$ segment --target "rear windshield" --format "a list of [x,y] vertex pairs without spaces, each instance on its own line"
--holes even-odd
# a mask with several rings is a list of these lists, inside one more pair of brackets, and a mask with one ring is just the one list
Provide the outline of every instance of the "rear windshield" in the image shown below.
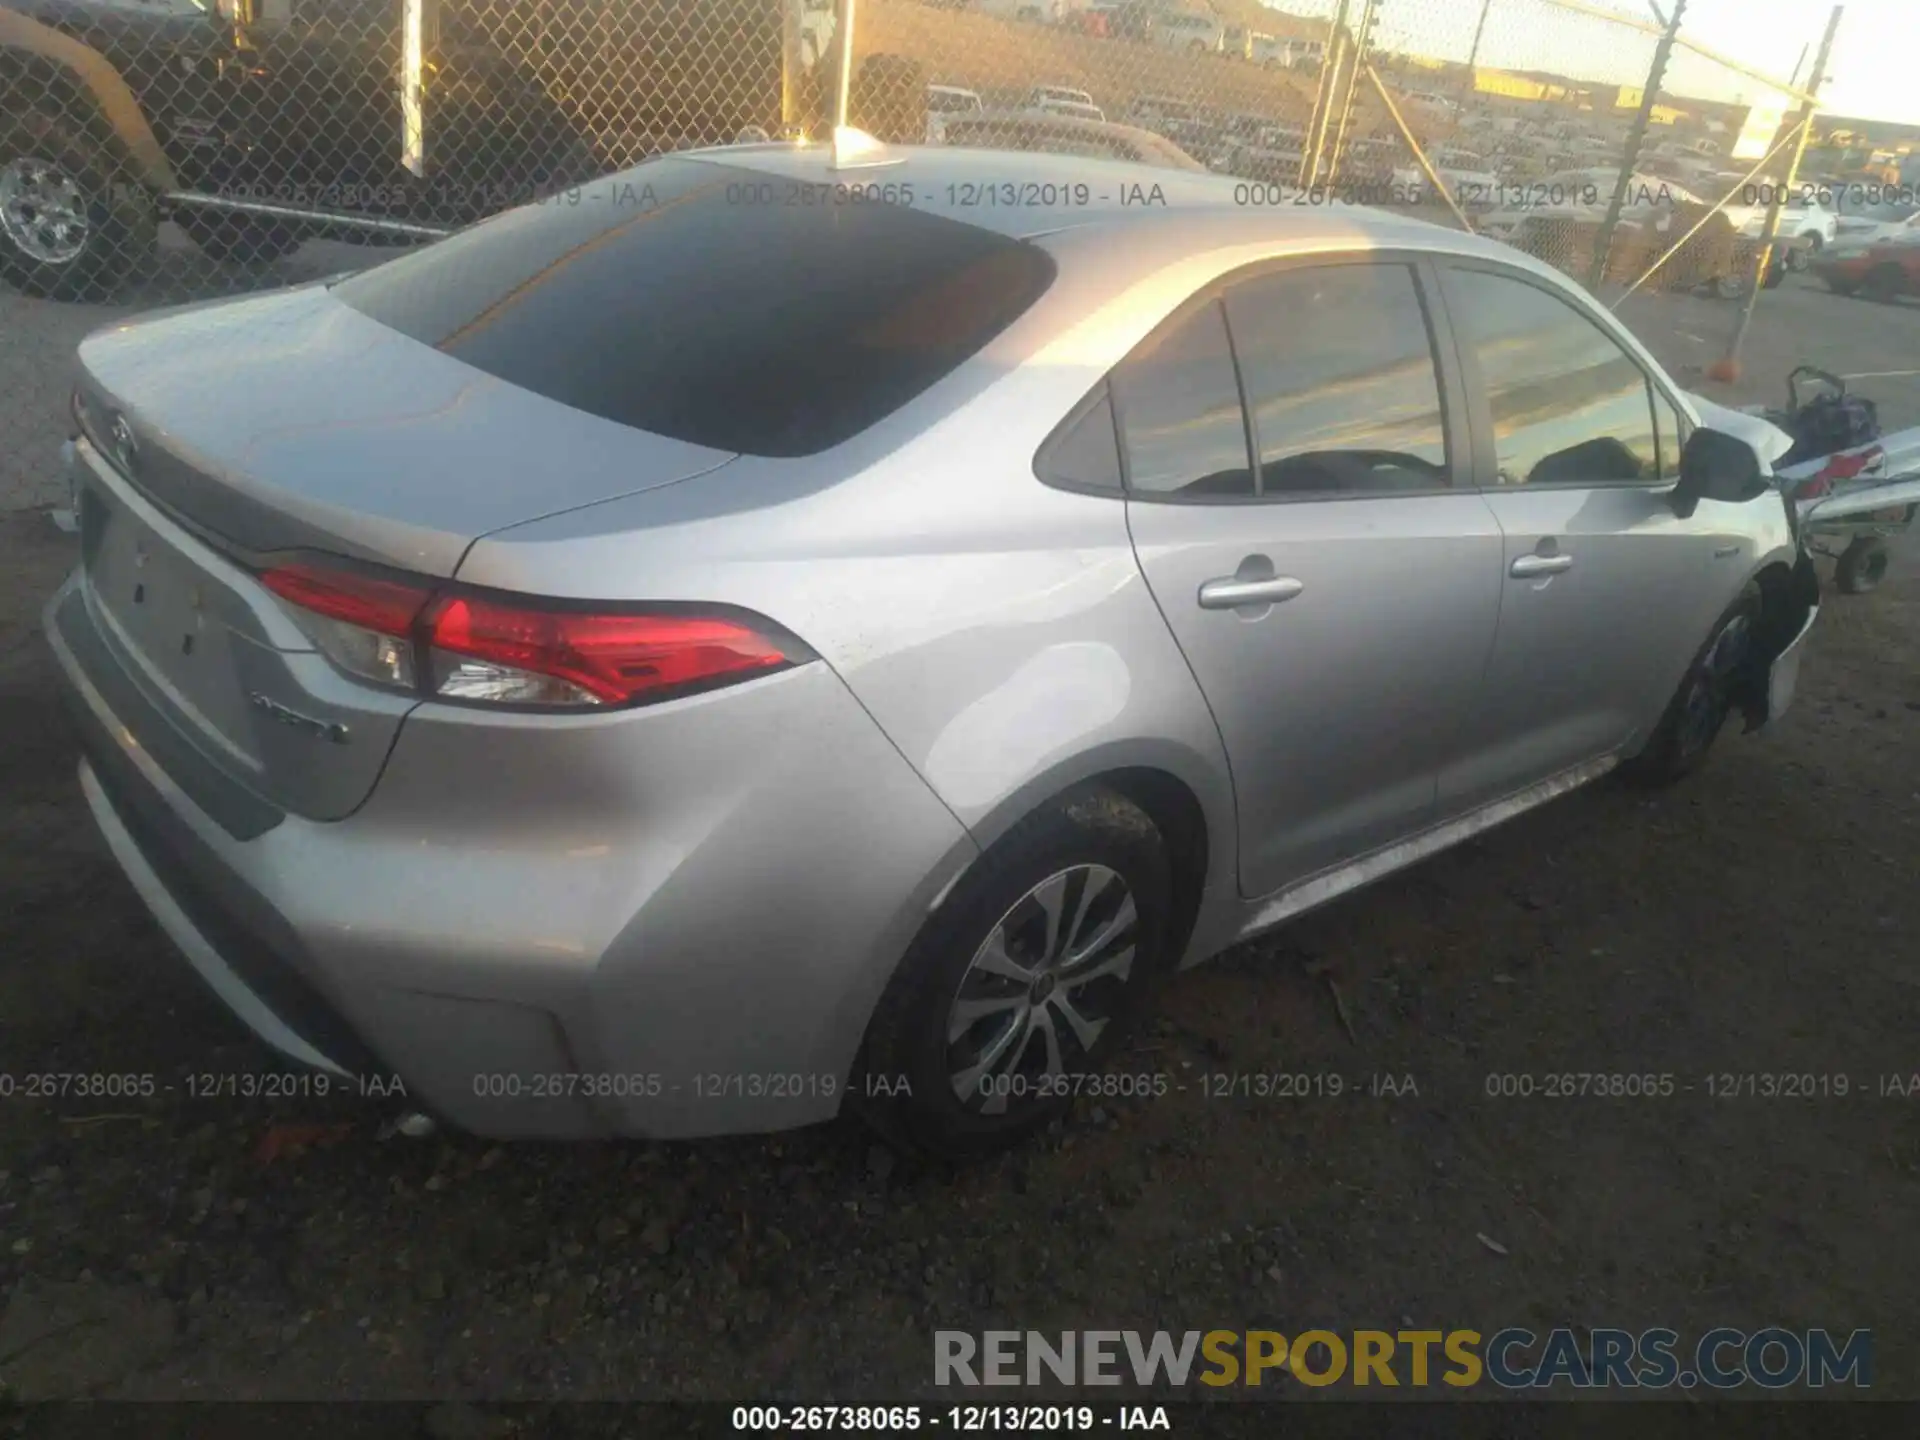
[[713,161],[666,157],[541,203],[523,207],[336,284],[333,293],[360,313],[515,385],[612,421],[713,448],[769,457],[813,454],[860,433],[949,374],[1033,304],[1054,278],[1053,262],[1041,249],[993,232],[882,199],[884,172],[850,175],[837,190]]

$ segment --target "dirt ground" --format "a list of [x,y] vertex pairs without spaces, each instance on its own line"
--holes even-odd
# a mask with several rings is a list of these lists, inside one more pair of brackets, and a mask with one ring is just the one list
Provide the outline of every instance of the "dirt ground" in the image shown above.
[[[1883,1078],[1920,1072],[1920,556],[1909,546],[1881,594],[1828,600],[1792,715],[1761,737],[1728,734],[1703,774],[1655,798],[1607,783],[1563,800],[1176,980],[1161,1020],[1120,1064],[1186,1082],[1166,1099],[1084,1105],[1064,1131],[997,1163],[955,1174],[896,1159],[852,1125],[716,1143],[501,1147],[469,1138],[381,1139],[389,1102],[190,1098],[190,1075],[261,1071],[266,1057],[199,988],[124,882],[84,813],[37,612],[74,555],[40,512],[0,514],[0,1089],[0,1369],[12,1396],[327,1398],[931,1398],[933,1329],[1192,1328],[1669,1326],[1690,1337],[1714,1325],[1873,1329],[1876,1396],[1916,1398],[1920,1098],[1882,1098]],[[1920,355],[1920,309],[1845,302],[1796,283],[1763,306],[1739,397],[1764,398],[1800,354],[1878,376]],[[1491,1099],[1489,1076],[1563,1071],[1671,1073],[1676,1093],[1649,1099]],[[1732,308],[1656,297],[1628,312],[1682,377],[1714,352]],[[1202,1099],[1200,1076],[1283,1071],[1344,1078],[1341,1099]],[[27,1099],[26,1076],[46,1072],[154,1075],[159,1093],[147,1100]],[[1712,1098],[1709,1074],[1847,1076],[1847,1098]],[[1865,381],[1893,425],[1920,422],[1911,378]],[[74,313],[2,299],[51,352]],[[1407,1093],[1371,1096],[1375,1075]]]

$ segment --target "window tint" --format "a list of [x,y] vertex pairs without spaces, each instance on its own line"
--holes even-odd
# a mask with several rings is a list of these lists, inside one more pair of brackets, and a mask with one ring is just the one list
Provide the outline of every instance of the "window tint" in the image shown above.
[[781,205],[789,181],[737,165],[666,157],[540,204],[521,207],[335,285],[334,295],[363,314],[512,384],[615,422],[717,449],[777,457],[809,454],[846,440],[899,408],[964,362],[1032,304],[1052,281],[1054,264],[1040,249],[978,227],[891,203]]
[[1221,307],[1214,301],[1156,332],[1118,367],[1112,380],[1128,467],[1129,488],[1136,494],[1205,498],[1251,496],[1253,489],[1243,412]]
[[1261,490],[1269,494],[1333,494],[1432,488],[1448,484],[1447,454],[1438,376],[1425,317],[1410,267],[1383,264],[1338,266],[1285,272],[1252,279],[1229,292],[1227,312],[1260,458]]
[[1451,278],[1459,303],[1449,307],[1456,329],[1479,362],[1495,434],[1499,484],[1596,484],[1653,481],[1659,474],[1648,380],[1638,364],[1605,333],[1566,302],[1533,285],[1483,272],[1455,269]]
[[1119,491],[1122,487],[1120,463],[1110,392],[1103,384],[1096,399],[1042,449],[1037,466],[1038,475],[1046,482],[1071,487]]

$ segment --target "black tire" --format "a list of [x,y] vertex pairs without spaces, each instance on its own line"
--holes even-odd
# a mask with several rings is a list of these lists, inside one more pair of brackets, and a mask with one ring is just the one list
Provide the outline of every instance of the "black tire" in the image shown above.
[[1763,619],[1763,597],[1758,585],[1750,582],[1718,620],[1696,655],[1645,748],[1619,768],[1622,778],[1644,787],[1673,784],[1699,768],[1736,703],[1741,673]]
[[1868,273],[1863,283],[1863,289],[1870,298],[1883,303],[1893,303],[1905,291],[1905,274],[1897,264],[1881,264]]
[[304,238],[295,228],[280,222],[249,215],[186,209],[175,214],[175,220],[200,251],[209,258],[222,263],[263,264],[278,260],[298,249]]
[[1853,297],[1857,291],[1857,285],[1831,277],[1827,277],[1825,283],[1832,292],[1843,297]]
[[[1044,1095],[1023,1060],[1045,1061],[1047,1030],[1056,1035],[1065,1075],[1094,1073],[1106,1062],[1152,995],[1167,968],[1172,879],[1164,841],[1148,817],[1129,800],[1103,787],[1087,786],[1056,799],[1022,821],[980,859],[926,924],[900,964],[869,1025],[852,1091],[857,1111],[890,1142],[950,1161],[972,1160],[1018,1143],[1066,1111],[1073,1095],[1057,1083]],[[1124,948],[1130,930],[1133,960],[1125,974],[1072,983],[1038,979],[1031,986],[975,971],[974,962],[994,934],[1002,933],[1004,953],[1031,962],[1046,916],[1030,892],[1065,873],[1061,910],[1077,913],[1082,894],[1090,897],[1082,922],[1062,944],[1120,917],[1110,884],[1086,879],[1110,871],[1131,898],[1136,919],[1076,968],[1102,965]],[[984,1078],[969,1105],[956,1096],[955,1080],[997,1037],[1017,1031],[1037,1041],[1011,1040],[1004,1097],[979,1098],[1000,1085],[999,1072]],[[1080,1046],[1067,1022],[1031,1025],[1028,1010],[1051,1016],[1050,1000],[1069,1000],[1083,1019],[1105,1019],[1090,1048]],[[984,1014],[951,1041],[948,1026],[964,986],[988,1003],[1013,1007]]]
[[1890,558],[1887,546],[1879,538],[1864,536],[1854,539],[1842,553],[1836,564],[1835,585],[1842,593],[1853,595],[1866,594],[1878,588],[1885,578]]
[[147,268],[157,247],[157,226],[150,197],[133,186],[113,184],[116,169],[108,156],[76,130],[43,117],[32,116],[0,118],[0,187],[12,180],[74,187],[77,230],[41,231],[35,222],[46,212],[22,200],[0,217],[0,278],[27,294],[62,301],[109,299],[129,276]]

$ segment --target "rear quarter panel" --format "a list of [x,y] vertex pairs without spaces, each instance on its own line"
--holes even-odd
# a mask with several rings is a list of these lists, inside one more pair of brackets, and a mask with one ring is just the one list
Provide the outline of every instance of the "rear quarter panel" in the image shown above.
[[[925,397],[847,446],[802,460],[740,460],[699,480],[516,527],[481,539],[461,566],[460,579],[549,593],[724,601],[767,614],[808,642],[841,677],[903,755],[983,849],[1048,797],[1101,772],[1140,766],[1165,771],[1189,787],[1208,820],[1210,884],[1232,886],[1235,824],[1228,766],[1212,716],[1137,567],[1121,499],[1050,489],[1031,467],[1040,442],[1121,354],[1199,281],[1178,277],[1136,310],[1069,328],[1032,312]],[[1081,315],[1112,286],[1065,271],[1039,309]]]

